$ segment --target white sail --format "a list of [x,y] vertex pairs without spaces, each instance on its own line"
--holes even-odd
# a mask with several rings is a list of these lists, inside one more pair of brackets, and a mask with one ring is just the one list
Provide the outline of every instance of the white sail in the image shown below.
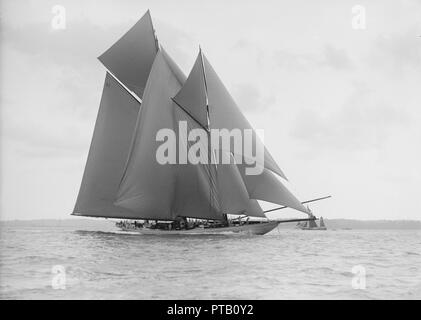
[[205,77],[203,71],[203,63],[200,53],[188,77],[181,90],[177,94],[174,98],[174,100],[180,108],[181,107],[185,111],[204,128],[208,129],[207,106]]
[[[141,218],[138,213],[114,204],[122,177],[126,169],[133,142],[133,137],[140,108],[140,104],[114,77],[118,76],[118,80],[130,89],[134,90],[138,96],[142,96],[144,86],[148,78],[157,50],[156,42],[149,11],[127,33],[99,58],[102,62],[114,75],[107,74],[90,149],[80,189],[73,213],[75,215],[123,218]],[[176,77],[178,82],[184,83],[186,77],[177,65],[161,46],[161,51],[167,63]]]
[[165,49],[161,44],[160,48],[160,52],[161,51],[164,58],[167,63],[173,74],[176,78],[179,83],[184,84],[186,80],[186,76],[185,75],[169,54],[168,54]]
[[[202,126],[207,128],[207,107],[209,116],[209,125],[211,129],[253,129],[250,125],[236,105],[232,98],[211,66],[204,55],[200,52],[192,69],[184,85],[174,98],[175,102]],[[264,167],[263,173],[256,176],[248,176],[244,174],[245,165],[241,164],[241,175],[248,192],[251,199],[256,199],[263,200],[287,206],[307,213],[306,209],[301,203],[272,173],[273,172],[284,178],[286,177],[265,148],[264,162],[256,164]],[[262,143],[254,132],[253,139],[253,145]],[[229,150],[223,150],[221,145],[221,153],[225,153],[235,151],[232,144]],[[222,175],[218,175],[219,180]],[[244,158],[244,154],[240,155]]]
[[310,220],[309,223],[309,227],[312,228],[318,228],[317,223],[316,224],[315,220]]
[[156,159],[156,151],[161,143],[155,140],[157,132],[162,128],[174,129],[173,122],[172,101],[168,98],[179,89],[181,85],[171,71],[161,52],[159,51],[152,66],[143,97],[142,106],[134,132],[134,138],[126,169],[120,185],[115,204],[124,208],[137,212],[141,217],[155,219],[167,219],[172,217],[171,206],[175,192],[175,172],[173,167],[169,165],[160,165]]
[[157,132],[164,128],[177,131],[178,121],[187,120],[189,116],[180,112],[171,98],[181,87],[180,83],[167,62],[163,53],[159,50],[152,68],[143,97],[142,108],[135,130],[133,143],[126,169],[120,187],[115,204],[135,212],[144,219],[174,219],[178,216],[185,216],[210,219],[220,219],[222,215],[217,200],[209,198],[216,195],[215,188],[209,178],[209,169],[202,165],[182,164],[177,165],[173,164],[160,165],[156,159],[156,151],[162,142],[156,141]]
[[151,17],[148,11],[139,21],[105,52],[98,58],[110,72],[120,80],[124,85],[137,94],[138,98],[142,98],[143,93],[149,74],[152,65],[158,50],[157,42],[154,33]]
[[[209,111],[211,128],[232,130],[235,129],[239,129],[242,131],[249,129],[253,130],[253,143],[256,147],[256,150],[260,150],[257,145],[262,145],[261,141],[254,131],[254,130],[240,110],[224,85],[204,55],[203,54],[204,71],[205,69],[207,91],[209,103]],[[264,146],[264,163],[260,164],[266,168],[274,172],[285,179],[287,179],[283,172],[276,163],[268,150]]]
[[218,186],[220,191],[219,194],[221,198],[222,206],[225,213],[230,214],[244,214],[250,216],[266,218],[266,217],[256,199],[249,199],[249,195],[240,173],[236,164],[234,162],[230,164],[221,164],[217,166],[218,176]]
[[239,171],[248,191],[250,198],[274,203],[292,208],[303,212],[308,213],[307,209],[300,202],[269,169],[263,168],[261,175],[247,175],[245,171],[246,165],[242,164],[238,164]]
[[136,122],[140,107],[140,103],[129,94],[112,76],[107,73],[100,105],[86,165],[79,193],[73,213],[75,215],[110,217],[119,217],[124,218],[135,217],[135,213],[121,207],[117,207],[113,204],[119,185],[120,180],[129,151],[132,135]]
[[[195,64],[184,85],[174,98],[178,105],[184,109],[198,122],[204,127],[208,129],[207,114],[207,108],[209,111],[209,121],[210,129],[226,129],[230,131],[234,129],[238,129],[242,130],[249,129],[253,130],[253,145],[256,145],[256,149],[260,150],[257,144],[262,145],[262,143],[249,123],[239,109],[231,96],[206,58],[200,51]],[[286,179],[285,175],[273,159],[269,152],[264,147],[264,163],[259,164]],[[230,145],[230,149],[224,151],[229,152],[235,149]],[[243,154],[238,156],[245,156]]]
[[[217,182],[217,175],[214,165],[201,163],[194,165],[187,163],[185,164],[173,165],[176,170],[177,180],[176,191],[176,195],[173,206],[173,209],[176,215],[207,219],[222,219],[222,207]],[[182,144],[186,151],[194,144],[183,135],[189,133],[192,129],[196,129],[200,127],[185,111],[173,103],[175,127],[178,129],[178,124],[181,120],[187,122],[187,132],[184,133],[177,130],[177,137],[179,134],[182,138],[178,141],[178,145]],[[207,148],[207,146],[202,147]]]
[[[169,129],[179,134],[179,121],[187,122],[187,136],[191,129],[201,128],[212,129],[249,129],[253,130],[253,143],[256,147],[262,143],[205,57],[200,52],[191,72],[187,78],[163,48],[157,45],[149,11],[129,31],[99,58],[113,76],[107,74],[106,81],[90,150],[78,198],[73,214],[104,217],[163,220],[172,220],[179,216],[207,219],[222,219],[224,214],[244,214],[257,217],[266,217],[257,200],[263,200],[287,206],[308,213],[304,207],[280,181],[275,174],[287,179],[265,147],[264,162],[256,164],[262,166],[263,173],[256,176],[245,175],[245,165],[235,163],[236,156],[230,154],[232,164],[190,164],[160,164],[155,157],[162,142],[155,139],[160,129]],[[177,151],[182,143],[187,151],[194,143],[185,137],[177,141]],[[142,98],[142,105],[127,91],[125,86]],[[233,150],[212,150],[207,141],[205,148],[212,152],[225,152]]]

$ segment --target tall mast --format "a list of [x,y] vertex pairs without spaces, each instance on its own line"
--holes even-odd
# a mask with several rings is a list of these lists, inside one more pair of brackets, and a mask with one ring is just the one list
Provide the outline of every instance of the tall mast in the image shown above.
[[212,157],[211,138],[210,129],[211,131],[210,120],[209,103],[207,85],[203,54],[200,46],[199,45],[199,50],[204,81],[205,91],[206,110],[207,122],[208,149],[208,154],[209,176],[209,181],[211,188],[210,186],[209,193],[209,210],[211,210],[213,202],[213,190],[212,185],[217,186],[217,170],[215,170],[215,179],[213,179],[212,164]]
[[157,52],[160,50],[159,45],[158,38],[156,34],[156,30],[154,28],[150,12],[150,10],[148,10],[147,13],[150,17],[150,21],[151,27],[153,34],[155,42],[155,44]]
[[207,115],[207,123],[208,128],[207,130],[209,135],[210,131],[210,121],[209,106],[208,93],[207,89],[206,74],[204,64],[203,54],[200,46],[199,45],[199,49],[201,60],[201,64],[203,73],[205,90],[206,107]]

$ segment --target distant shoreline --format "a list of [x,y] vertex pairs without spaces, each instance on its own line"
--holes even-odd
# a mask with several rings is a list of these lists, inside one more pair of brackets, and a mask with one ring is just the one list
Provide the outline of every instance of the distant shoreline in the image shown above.
[[[347,219],[331,219],[323,218],[324,221],[328,229],[356,229],[360,230],[365,229],[369,230],[382,229],[410,230],[421,230],[421,220],[369,220]],[[282,229],[285,226],[281,226]]]
[[[369,220],[347,219],[329,219],[325,218],[324,220],[327,228],[331,230],[336,229],[340,230],[341,229],[369,230],[382,229],[410,230],[421,230],[421,220]],[[102,218],[86,218],[74,217],[76,218],[54,219],[41,219],[19,220],[18,219],[12,220],[0,220],[0,225],[19,225],[23,226],[27,225],[48,226],[70,226],[74,225],[81,226],[92,226],[90,227],[105,225],[103,224],[109,225],[119,219],[110,219],[106,220]],[[280,228],[285,229],[291,229],[295,227],[296,223],[286,223],[280,224]]]

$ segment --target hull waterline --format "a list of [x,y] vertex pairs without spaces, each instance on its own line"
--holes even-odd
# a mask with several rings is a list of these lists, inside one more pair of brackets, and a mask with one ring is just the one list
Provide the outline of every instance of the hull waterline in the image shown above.
[[212,228],[200,228],[200,227],[187,230],[167,230],[144,228],[133,229],[127,228],[119,228],[123,231],[126,232],[142,234],[149,235],[213,235],[217,234],[222,235],[238,234],[247,235],[263,235],[271,231],[279,225],[280,221],[271,221],[267,222],[254,224],[246,224],[239,226],[235,226]]

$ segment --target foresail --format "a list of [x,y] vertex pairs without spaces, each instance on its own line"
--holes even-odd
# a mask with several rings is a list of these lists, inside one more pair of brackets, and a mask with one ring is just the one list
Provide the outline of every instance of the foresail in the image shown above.
[[283,184],[270,170],[263,168],[262,174],[256,175],[247,175],[245,171],[246,166],[242,164],[238,164],[239,171],[247,189],[250,198],[274,203],[301,211],[308,214],[308,212],[302,204]]
[[133,27],[98,58],[110,72],[120,80],[124,85],[135,93],[140,98],[142,98],[144,90],[155,56],[158,51],[158,47],[155,36],[149,11],[133,26]]
[[262,209],[260,205],[257,200],[253,199],[250,199],[246,210],[246,214],[249,216],[253,216],[258,217],[267,218]]
[[[285,179],[285,175],[276,163],[251,126],[239,109],[231,96],[204,55],[200,52],[192,69],[184,85],[174,98],[174,101],[197,121],[203,127],[207,129],[226,129],[230,131],[234,129],[238,129],[242,131],[248,129],[253,131],[252,140],[257,150],[264,149],[264,161],[259,164],[274,172]],[[209,111],[209,123],[210,127],[208,128],[207,107]],[[233,149],[231,145],[229,150],[222,150],[230,153]],[[244,153],[237,156],[245,157]]]
[[[174,98],[175,103],[200,125],[206,128],[209,121],[209,129],[228,129],[253,130],[253,145],[262,144],[260,140],[233,100],[225,87],[205,57],[200,52],[192,69],[184,85]],[[285,176],[265,147],[264,161],[256,164],[263,167],[263,174],[256,176],[247,176],[244,171],[245,165],[241,165],[241,174],[233,170],[235,165],[217,164],[218,172],[217,177],[219,194],[224,212],[241,212],[253,201],[254,209],[259,208],[255,213],[251,212],[246,214],[262,217],[264,215],[255,199],[263,200],[284,205],[308,213],[300,202],[273,174],[273,172],[286,179]],[[229,150],[223,150],[224,147],[220,145],[220,150],[212,150],[221,153],[236,151],[231,144]],[[240,154],[244,163],[246,155]],[[246,189],[243,193],[241,188]]]
[[223,210],[226,214],[244,214],[250,216],[266,218],[266,217],[257,201],[249,198],[249,195],[240,173],[236,164],[232,163],[233,164],[221,164],[217,166],[218,176],[218,184]]
[[[254,131],[254,130],[240,110],[222,82],[204,55],[202,55],[206,77],[207,92],[209,107],[211,128],[232,130],[235,129],[239,129],[244,132],[244,130],[249,129],[253,130],[253,145],[257,146],[257,144],[262,145],[261,141]],[[266,168],[274,172],[285,179],[286,177],[264,145],[264,163],[259,163]]]
[[200,52],[195,63],[184,85],[174,98],[175,102],[196,121],[204,128],[208,129],[207,106],[205,77],[204,73],[202,57]]
[[86,165],[79,193],[73,213],[74,215],[108,217],[131,218],[136,217],[135,213],[123,208],[114,206],[114,201],[129,150],[131,138],[139,111],[140,105],[112,76],[107,73],[100,105]]
[[[176,215],[198,218],[209,219],[222,219],[222,206],[217,184],[218,180],[214,165],[201,163],[195,165],[187,163],[177,165],[177,175],[176,194],[173,206],[173,209]],[[178,148],[184,148],[184,150],[188,150],[194,142],[189,141],[185,135],[189,133],[192,129],[196,129],[200,127],[184,110],[180,108],[174,103],[175,125],[177,129],[179,121],[185,121],[187,124],[187,132],[184,133],[177,130],[177,135],[181,138],[178,142]]]

